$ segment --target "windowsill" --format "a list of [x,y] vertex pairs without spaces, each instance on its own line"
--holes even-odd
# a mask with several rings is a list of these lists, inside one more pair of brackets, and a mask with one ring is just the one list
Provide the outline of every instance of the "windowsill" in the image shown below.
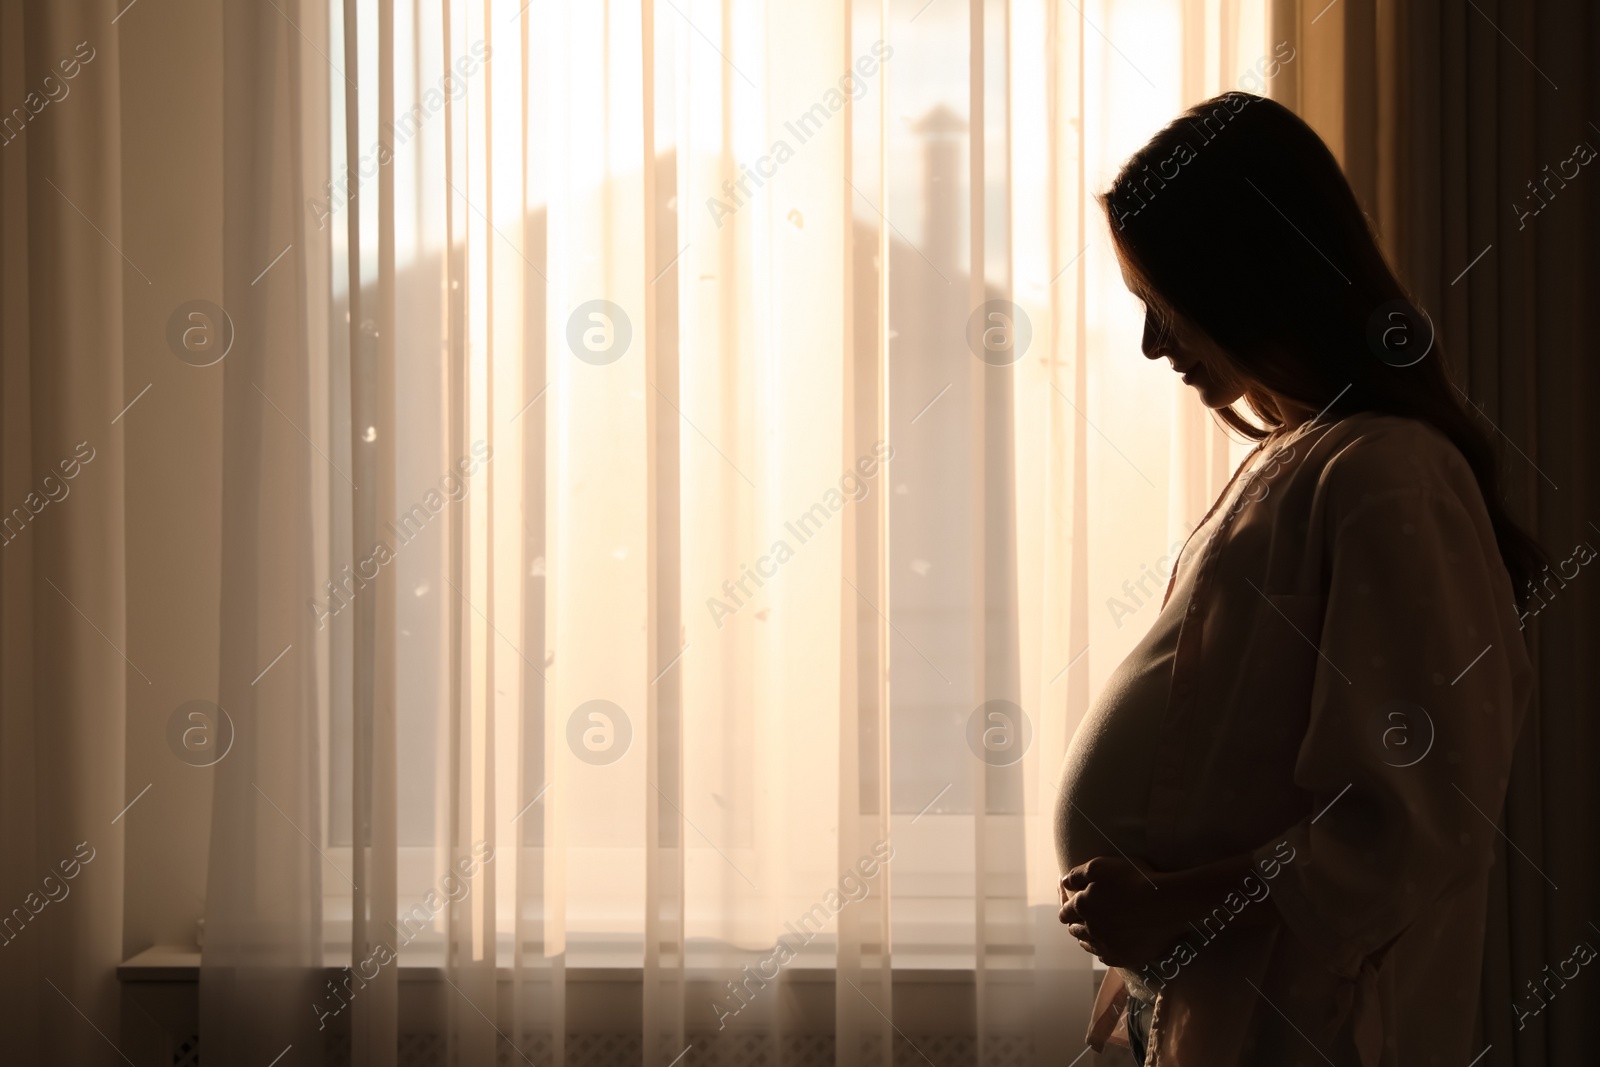
[[[898,954],[892,974],[895,1026],[906,1033],[971,1038],[976,1032],[978,978],[968,957],[965,966],[926,966],[928,957],[906,961],[920,966],[903,966],[904,954]],[[1072,960],[1073,970],[1043,975],[1029,967],[989,968],[984,975],[989,1027],[1027,1033],[1039,1022],[1036,983],[1043,978],[1056,993],[1061,1033],[1083,1034],[1104,969],[1085,966],[1089,959]],[[116,969],[124,996],[168,1006],[162,1024],[174,1040],[199,1032],[200,952],[193,948],[153,947],[131,957]],[[567,965],[561,972],[567,1028],[575,1034],[616,1034],[638,1024],[618,1017],[618,1005],[638,1004],[644,974],[639,966],[610,966],[593,958],[584,965]],[[783,968],[784,1008],[796,1033],[829,1033],[834,1024],[837,971],[831,966],[802,966],[796,961]],[[399,963],[396,974],[402,1014],[416,1033],[433,1033],[444,1025],[437,1012],[449,999],[443,966],[424,957]],[[687,1028],[699,1031],[715,1030],[715,1005],[726,993],[729,971],[694,965],[681,976]],[[764,998],[756,1012],[733,1023],[734,1029],[760,1029],[769,1025],[777,998]],[[308,985],[319,985],[322,976],[337,984],[346,972],[330,965],[321,976],[305,976]],[[505,993],[513,978],[511,967],[499,967],[497,983]],[[547,981],[554,975],[547,969],[541,976]]]
[[117,966],[117,977],[119,981],[160,982],[192,982],[198,980],[200,953],[197,951],[156,946],[142,951]]

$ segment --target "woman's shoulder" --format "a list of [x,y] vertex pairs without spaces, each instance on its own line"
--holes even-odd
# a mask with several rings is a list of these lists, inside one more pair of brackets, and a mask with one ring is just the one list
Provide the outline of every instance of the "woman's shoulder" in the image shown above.
[[1329,425],[1312,445],[1307,460],[1314,456],[1318,485],[1333,512],[1347,514],[1372,501],[1394,496],[1436,495],[1455,499],[1472,512],[1483,508],[1477,480],[1461,451],[1441,430],[1426,421],[1388,413],[1362,412],[1349,415]]

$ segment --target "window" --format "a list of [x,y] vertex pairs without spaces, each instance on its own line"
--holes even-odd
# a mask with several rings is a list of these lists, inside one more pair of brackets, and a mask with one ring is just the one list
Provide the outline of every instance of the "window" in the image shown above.
[[[393,137],[381,131],[380,34],[374,5],[360,6],[358,104],[330,77],[325,147],[335,178],[308,207],[327,250],[326,425],[331,473],[317,535],[325,566],[326,837],[333,866],[349,863],[363,718],[353,697],[365,654],[393,668],[397,874],[402,913],[425,900],[454,854],[480,839],[496,842],[495,916],[472,904],[475,938],[495,932],[504,958],[518,929],[546,954],[565,944],[573,962],[638,963],[647,910],[646,866],[681,882],[682,936],[691,964],[768,944],[842,879],[841,812],[863,847],[891,838],[893,958],[908,965],[966,966],[989,945],[1032,940],[1030,909],[1053,906],[1052,787],[1066,742],[1088,701],[1153,617],[1177,546],[1241,454],[1138,349],[1139,305],[1124,291],[1093,197],[1135,147],[1185,103],[1234,84],[1267,92],[1264,4],[1162,2],[986,5],[977,84],[969,6],[940,0],[916,10],[857,3],[850,15],[703,2],[658,6],[648,35],[637,6],[424,3],[393,14]],[[351,883],[325,876],[331,942],[347,936]],[[375,316],[393,292],[393,378],[383,376]],[[385,567],[393,574],[393,619],[361,615]],[[395,489],[380,505],[354,488],[390,465]],[[382,215],[381,156],[392,153],[393,221]],[[975,891],[995,902],[989,931],[973,928]],[[369,331],[349,330],[351,273]],[[393,381],[393,441],[384,439],[381,395]],[[831,965],[837,918],[810,956]],[[345,56],[339,12],[329,22],[330,55]],[[357,213],[361,245],[352,273],[348,213]],[[363,624],[393,652],[358,644]],[[392,240],[394,279],[379,272]]]

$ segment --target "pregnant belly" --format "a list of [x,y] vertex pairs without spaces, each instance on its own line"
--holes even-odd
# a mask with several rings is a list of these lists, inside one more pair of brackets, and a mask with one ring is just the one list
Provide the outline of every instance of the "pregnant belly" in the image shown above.
[[1140,649],[1123,662],[1084,718],[1068,748],[1059,785],[1055,825],[1058,860],[1064,871],[1102,855],[1146,858],[1146,823],[1151,784],[1151,754],[1165,709],[1170,682],[1170,657]]
[[1097,762],[1076,760],[1069,754],[1060,785],[1055,824],[1058,859],[1063,873],[1098,856],[1116,856],[1141,857],[1145,850],[1145,816],[1149,789],[1136,796],[1131,782],[1117,780],[1126,766],[1125,761],[1104,759]]

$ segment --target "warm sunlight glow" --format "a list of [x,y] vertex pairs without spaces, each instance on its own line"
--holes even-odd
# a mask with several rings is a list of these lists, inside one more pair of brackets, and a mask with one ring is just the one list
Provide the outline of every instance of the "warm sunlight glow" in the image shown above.
[[[401,402],[398,501],[415,499],[476,449],[461,531],[438,518],[436,561],[402,571],[402,621],[412,618],[427,683],[404,692],[399,761],[434,783],[433,815],[401,827],[402,845],[431,846],[439,866],[488,839],[504,851],[476,880],[465,914],[475,958],[511,948],[528,877],[543,904],[522,917],[547,956],[577,945],[603,959],[636,960],[647,904],[645,811],[678,815],[648,761],[663,677],[681,686],[684,936],[689,944],[761,947],[839,881],[842,728],[855,729],[857,629],[887,621],[894,738],[888,794],[897,837],[894,941],[906,952],[970,943],[974,795],[965,748],[947,744],[987,690],[959,617],[973,578],[973,488],[1002,476],[980,459],[974,392],[988,374],[959,341],[928,349],[930,325],[972,300],[971,88],[967,7],[940,3],[884,24],[864,5],[847,28],[837,9],[685,1],[655,10],[653,82],[646,86],[638,5],[534,4],[528,34],[518,1],[452,6],[447,73],[437,7],[423,4],[425,26],[397,11],[397,117],[418,100],[395,173],[397,270],[425,280],[400,308],[459,358],[464,405],[452,412],[449,357]],[[1182,106],[1239,82],[1266,50],[1262,1],[1208,0],[1203,35],[1184,34],[1178,0],[1089,3],[1083,12],[1022,0],[986,21],[982,107],[984,282],[991,295],[1009,291],[1030,322],[1032,344],[1009,378],[1014,492],[1010,505],[1016,580],[1018,699],[1034,735],[1022,767],[1020,906],[1049,904],[1055,860],[1049,823],[1060,759],[1088,700],[1155,615],[1173,553],[1238,455],[1169,371],[1139,353],[1140,305],[1124,291],[1095,196],[1128,153]],[[663,476],[679,496],[680,633],[652,647],[654,503]],[[884,582],[854,587],[854,532],[882,499],[891,518]],[[887,354],[887,432],[865,437],[853,413],[885,405],[858,369]],[[651,467],[661,421],[677,428],[676,468]],[[401,886],[402,908],[430,890],[421,862]],[[431,769],[459,746],[459,793]],[[364,236],[376,232],[375,198],[358,199]],[[641,154],[646,113],[654,113],[654,165]],[[451,596],[462,614],[460,648],[448,641]],[[330,122],[342,153],[343,100],[335,91]],[[376,94],[362,95],[362,131],[376,124]],[[667,192],[645,213],[647,182]],[[458,552],[465,584],[445,581]],[[363,236],[363,277],[377,251]],[[573,338],[599,355],[572,359]],[[335,216],[335,260],[347,254]],[[889,321],[873,319],[883,289]]]

